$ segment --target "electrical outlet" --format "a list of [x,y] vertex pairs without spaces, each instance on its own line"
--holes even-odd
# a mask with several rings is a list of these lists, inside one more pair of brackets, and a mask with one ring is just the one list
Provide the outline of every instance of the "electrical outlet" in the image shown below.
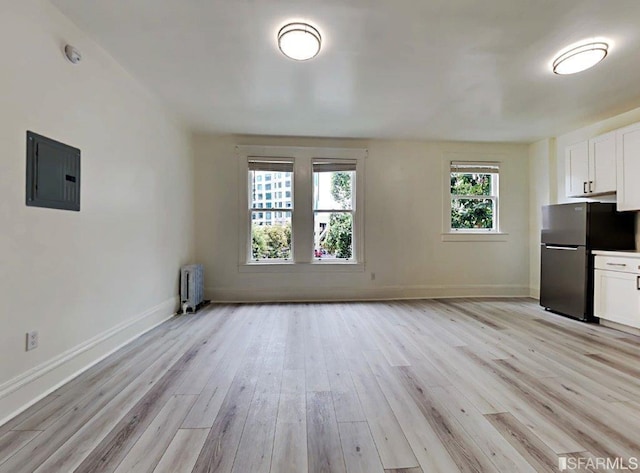
[[370,277],[370,278],[372,281],[376,279],[376,277],[375,272],[371,272]]
[[38,343],[39,341],[38,336],[38,332],[36,331],[31,331],[26,334],[26,350],[29,351],[34,349],[38,347]]

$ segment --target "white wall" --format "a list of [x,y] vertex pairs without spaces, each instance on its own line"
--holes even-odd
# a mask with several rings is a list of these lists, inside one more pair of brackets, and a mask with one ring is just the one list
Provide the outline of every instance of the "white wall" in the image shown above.
[[554,186],[550,183],[555,182],[555,138],[538,141],[529,146],[529,214],[530,244],[529,249],[530,271],[529,275],[530,297],[539,298],[540,280],[540,237],[542,225],[542,206],[550,204],[555,195],[551,190]]
[[[159,104],[157,100],[57,10],[44,0],[1,1],[0,6],[0,42],[4,49],[0,69],[0,219],[2,226],[0,237],[0,421],[127,340],[170,316],[176,308],[179,266],[193,257],[193,162],[190,150],[190,136]],[[82,149],[82,200],[80,213],[25,206],[25,134],[28,129]],[[76,46],[85,55],[81,65],[67,63],[62,51],[66,41]],[[41,343],[35,351],[25,352],[25,332],[38,329]]]
[[[529,295],[528,146],[522,145],[388,141],[364,141],[195,135],[193,141],[196,164],[196,258],[205,264],[207,296],[213,300],[238,301],[256,300],[345,299],[481,295]],[[330,273],[250,273],[239,271],[238,245],[239,223],[239,171],[235,146],[243,144],[295,146],[367,147],[365,203],[365,271]],[[444,188],[443,170],[444,153],[470,153],[478,159],[498,154],[503,160],[501,171],[501,219],[506,241],[480,242],[443,242],[441,237]]]

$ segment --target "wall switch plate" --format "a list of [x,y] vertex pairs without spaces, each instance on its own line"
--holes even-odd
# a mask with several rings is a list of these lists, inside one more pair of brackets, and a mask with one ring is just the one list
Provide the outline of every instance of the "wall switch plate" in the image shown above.
[[38,332],[36,331],[31,331],[26,334],[26,350],[29,351],[34,349],[38,347]]

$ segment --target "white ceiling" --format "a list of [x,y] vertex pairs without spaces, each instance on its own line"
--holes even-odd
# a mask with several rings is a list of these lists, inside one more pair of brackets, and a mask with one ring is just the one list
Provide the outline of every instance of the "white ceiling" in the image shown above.
[[[640,106],[640,0],[199,0],[51,0],[137,78],[158,95],[195,130],[222,133],[348,137],[527,142],[556,135],[621,112]],[[555,76],[548,67],[555,53],[569,44],[590,37],[608,37],[614,42],[605,61],[591,70],[572,76]],[[286,22],[297,19],[307,20],[319,28],[323,37],[323,51],[312,61],[298,63],[283,56],[277,48],[276,33]]]

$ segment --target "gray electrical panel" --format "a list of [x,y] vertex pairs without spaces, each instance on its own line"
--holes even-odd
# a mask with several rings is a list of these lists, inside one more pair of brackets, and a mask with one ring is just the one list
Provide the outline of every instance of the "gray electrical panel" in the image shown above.
[[27,131],[27,161],[26,192],[26,205],[56,209],[80,211],[80,150],[29,131]]

